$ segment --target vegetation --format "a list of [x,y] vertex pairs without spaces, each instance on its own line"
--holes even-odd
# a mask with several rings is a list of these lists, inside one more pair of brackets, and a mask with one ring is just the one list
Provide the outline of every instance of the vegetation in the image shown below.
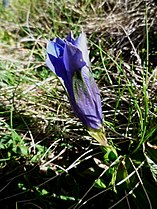
[[[48,209],[93,209],[125,208],[155,209],[157,202],[157,92],[157,25],[156,14],[157,8],[154,1],[110,0],[105,1],[83,0],[76,1],[70,0],[46,0],[10,0],[10,4],[0,5],[0,96],[0,204],[2,209],[33,209],[37,208]],[[76,37],[83,28],[87,35],[93,74],[98,84],[101,94],[105,130],[108,142],[114,149],[103,148],[91,138],[80,122],[74,115],[69,104],[66,94],[58,79],[45,65],[47,40],[59,36],[63,39],[71,30]]]

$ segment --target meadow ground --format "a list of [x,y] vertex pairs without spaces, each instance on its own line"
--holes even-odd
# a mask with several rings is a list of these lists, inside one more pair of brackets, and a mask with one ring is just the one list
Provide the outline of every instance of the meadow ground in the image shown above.
[[[141,209],[156,208],[157,200],[157,97],[157,9],[155,1],[127,0],[112,1],[74,0],[10,0],[1,2],[0,9],[0,209],[33,209],[37,208],[44,209],[82,209],[137,208]],[[108,142],[113,149],[103,148],[91,137],[71,110],[65,91],[57,78],[45,65],[47,40],[52,39],[58,36],[64,39],[71,30],[76,38],[83,28],[86,34],[90,51],[90,58],[92,66],[92,71],[101,93],[103,114],[104,118],[103,122]]]

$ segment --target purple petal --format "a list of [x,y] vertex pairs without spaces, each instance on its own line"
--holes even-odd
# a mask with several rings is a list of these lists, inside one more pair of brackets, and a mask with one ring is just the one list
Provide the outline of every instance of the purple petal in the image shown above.
[[[93,75],[90,75],[88,79],[84,80],[83,76],[79,70],[77,73],[76,71],[73,77],[73,87],[75,102],[75,104],[73,104],[73,108],[75,113],[80,119],[84,125],[93,129],[98,129],[100,128],[102,124],[102,120],[101,103],[99,92],[96,84],[92,76]],[[83,67],[86,68],[84,69],[88,71],[87,67]],[[98,94],[96,95],[94,95],[94,93]],[[93,85],[92,87],[89,85]],[[96,92],[93,92],[93,91],[94,90]],[[91,74],[90,72],[88,73]]]
[[74,40],[72,32],[70,32],[66,38],[66,40],[74,45],[75,45],[75,40]]
[[83,58],[85,61],[87,66],[90,67],[89,54],[89,49],[88,51],[86,36],[84,32],[82,32],[76,40],[74,45],[80,49],[82,53],[83,57]]
[[82,76],[87,87],[90,92],[91,97],[95,104],[97,104],[96,109],[95,108],[96,113],[100,120],[100,117],[102,121],[102,108],[100,94],[98,87],[96,83],[90,70],[91,69],[89,69],[85,67],[83,67],[82,70]]
[[64,48],[59,44],[55,42],[56,40],[56,39],[53,41],[49,41],[47,44],[47,53],[52,55],[56,57],[60,57],[63,56]]
[[89,52],[87,46],[86,37],[84,33],[82,32],[79,37],[75,41],[71,33],[66,37],[65,43],[60,37],[56,38],[52,41],[49,41],[47,45],[47,58],[46,63],[49,68],[59,77],[64,84],[68,93],[70,102],[73,109],[75,113],[86,127],[97,130],[102,127],[102,112],[101,101],[100,97],[99,90],[94,79],[90,70]]
[[49,68],[58,76],[62,78],[64,80],[65,80],[66,74],[66,70],[64,65],[63,60],[62,58],[57,58],[54,56],[50,54],[47,54],[47,58],[46,63]]
[[64,50],[63,59],[65,66],[66,69],[68,73],[71,73],[69,74],[73,75],[73,73],[79,70],[84,66],[86,65],[85,61],[83,60],[82,53],[79,49],[70,43],[66,43]]
[[58,36],[55,40],[55,42],[64,48],[65,44],[65,42],[59,37]]

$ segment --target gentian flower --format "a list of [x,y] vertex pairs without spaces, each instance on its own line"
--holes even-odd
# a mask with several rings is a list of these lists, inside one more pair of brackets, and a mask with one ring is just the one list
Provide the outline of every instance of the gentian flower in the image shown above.
[[87,46],[86,37],[83,31],[76,40],[73,37],[71,32],[64,41],[58,37],[53,40],[49,41],[47,45],[47,56],[46,63],[49,68],[56,74],[64,85],[68,95],[70,103],[75,114],[81,121],[86,128],[95,134],[95,131],[100,134],[96,134],[97,135],[102,135],[102,111],[100,95],[99,90],[96,83],[94,79],[90,68],[89,53]]

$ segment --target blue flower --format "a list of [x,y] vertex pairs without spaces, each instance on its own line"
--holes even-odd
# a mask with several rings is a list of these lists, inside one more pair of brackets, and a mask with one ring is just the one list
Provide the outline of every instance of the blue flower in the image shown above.
[[76,40],[73,37],[71,32],[64,41],[58,37],[53,40],[48,42],[47,47],[47,56],[46,63],[49,68],[58,76],[64,85],[67,91],[70,103],[74,112],[76,116],[80,119],[84,126],[91,130],[98,130],[102,128],[102,111],[100,95],[99,90],[96,83],[94,79],[90,68],[89,53],[87,46],[86,37],[83,31]]

